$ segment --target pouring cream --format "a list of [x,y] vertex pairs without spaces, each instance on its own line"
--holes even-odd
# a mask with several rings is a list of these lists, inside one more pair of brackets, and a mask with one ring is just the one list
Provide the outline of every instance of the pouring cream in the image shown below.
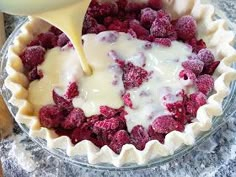
[[0,10],[11,14],[22,15],[29,15],[40,18],[46,21],[62,30],[70,39],[73,44],[76,51],[79,57],[81,66],[86,75],[92,75],[92,69],[88,63],[85,54],[83,50],[81,37],[82,33],[82,28],[85,15],[86,12],[91,0],[57,0],[57,2],[45,0],[33,0],[35,1],[27,0],[23,0],[19,1],[15,0],[0,0]]

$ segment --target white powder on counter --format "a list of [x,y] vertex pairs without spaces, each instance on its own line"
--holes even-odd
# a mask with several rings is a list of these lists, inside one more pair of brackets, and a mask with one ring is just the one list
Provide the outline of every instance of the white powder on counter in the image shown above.
[[11,150],[9,152],[9,158],[17,159],[16,160],[19,166],[27,172],[33,172],[37,167],[37,165],[32,158],[32,155],[29,150],[28,152],[20,141],[25,138],[20,135],[17,135],[12,137],[14,141],[13,141]]

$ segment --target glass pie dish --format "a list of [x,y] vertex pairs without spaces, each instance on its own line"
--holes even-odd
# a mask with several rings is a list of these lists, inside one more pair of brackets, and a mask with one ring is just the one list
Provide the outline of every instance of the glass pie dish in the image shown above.
[[[193,146],[184,146],[175,152],[175,154],[170,156],[165,157],[156,159],[151,161],[147,164],[142,166],[142,165],[137,166],[136,164],[131,164],[125,165],[119,168],[117,168],[107,164],[101,164],[93,165],[88,163],[86,156],[80,156],[68,157],[64,151],[59,149],[47,149],[46,141],[40,138],[31,138],[42,147],[50,152],[55,155],[66,161],[70,162],[75,165],[92,168],[106,169],[113,170],[128,170],[132,169],[132,170],[136,169],[152,167],[169,161],[181,155],[185,154],[202,142],[208,137],[216,131],[217,131],[219,127],[225,123],[230,116],[230,115],[234,113],[233,103],[235,100],[234,96],[235,92],[235,82],[232,82],[230,87],[231,89],[230,95],[226,98],[223,103],[223,108],[224,112],[221,116],[213,118],[212,127],[210,131],[204,133],[196,138],[195,145]],[[3,85],[4,81],[7,76],[7,74],[4,68],[5,68],[7,60],[7,51],[9,47],[12,43],[15,38],[20,32],[19,30],[16,30],[9,38],[2,50],[1,55],[1,62],[2,60],[1,67],[2,75],[1,80],[2,94],[5,100],[9,104],[7,105],[15,118],[17,112],[17,108],[13,106],[8,102],[11,97],[11,92]],[[29,129],[23,124],[19,124],[23,131],[25,131],[28,135]]]

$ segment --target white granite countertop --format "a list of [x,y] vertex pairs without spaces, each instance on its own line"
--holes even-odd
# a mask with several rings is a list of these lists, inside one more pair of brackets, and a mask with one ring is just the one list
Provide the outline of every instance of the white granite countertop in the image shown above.
[[[14,130],[14,135],[0,143],[0,156],[3,166],[5,177],[36,177],[40,176],[49,177],[63,177],[67,176],[71,177],[75,176],[80,177],[87,177],[102,176],[106,177],[131,176],[139,177],[157,176],[167,177],[171,176],[178,177],[232,177],[236,176],[236,115],[233,115],[229,122],[220,129],[217,133],[212,136],[205,142],[194,150],[187,154],[163,165],[152,168],[133,171],[123,171],[118,172],[105,170],[105,171],[90,169],[74,166],[59,159],[53,156],[41,148],[23,133],[16,123]],[[222,15],[229,18],[234,23],[236,23],[236,0],[212,0],[213,4],[225,12]],[[6,30],[8,36],[15,27],[24,18],[6,16]],[[236,102],[231,103],[236,105]]]

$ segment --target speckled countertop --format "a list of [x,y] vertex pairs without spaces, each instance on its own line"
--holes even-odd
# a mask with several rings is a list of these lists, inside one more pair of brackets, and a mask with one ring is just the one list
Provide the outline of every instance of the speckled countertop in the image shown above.
[[[14,130],[14,135],[0,143],[0,156],[3,166],[5,177],[36,177],[40,176],[49,177],[63,177],[67,176],[71,177],[75,176],[80,177],[84,177],[105,176],[103,177],[134,176],[138,177],[145,176],[160,176],[167,177],[171,176],[178,177],[232,177],[236,176],[236,115],[233,115],[229,122],[225,125],[215,134],[200,146],[186,155],[178,158],[160,166],[153,168],[134,171],[113,172],[106,170],[104,171],[79,167],[74,166],[59,159],[51,155],[33,142],[20,129],[16,124]],[[212,0],[212,3],[217,7],[224,11],[222,15],[229,18],[233,23],[236,23],[236,0]],[[6,30],[8,36],[16,26],[24,18],[6,16]],[[236,104],[236,101],[231,104]]]

